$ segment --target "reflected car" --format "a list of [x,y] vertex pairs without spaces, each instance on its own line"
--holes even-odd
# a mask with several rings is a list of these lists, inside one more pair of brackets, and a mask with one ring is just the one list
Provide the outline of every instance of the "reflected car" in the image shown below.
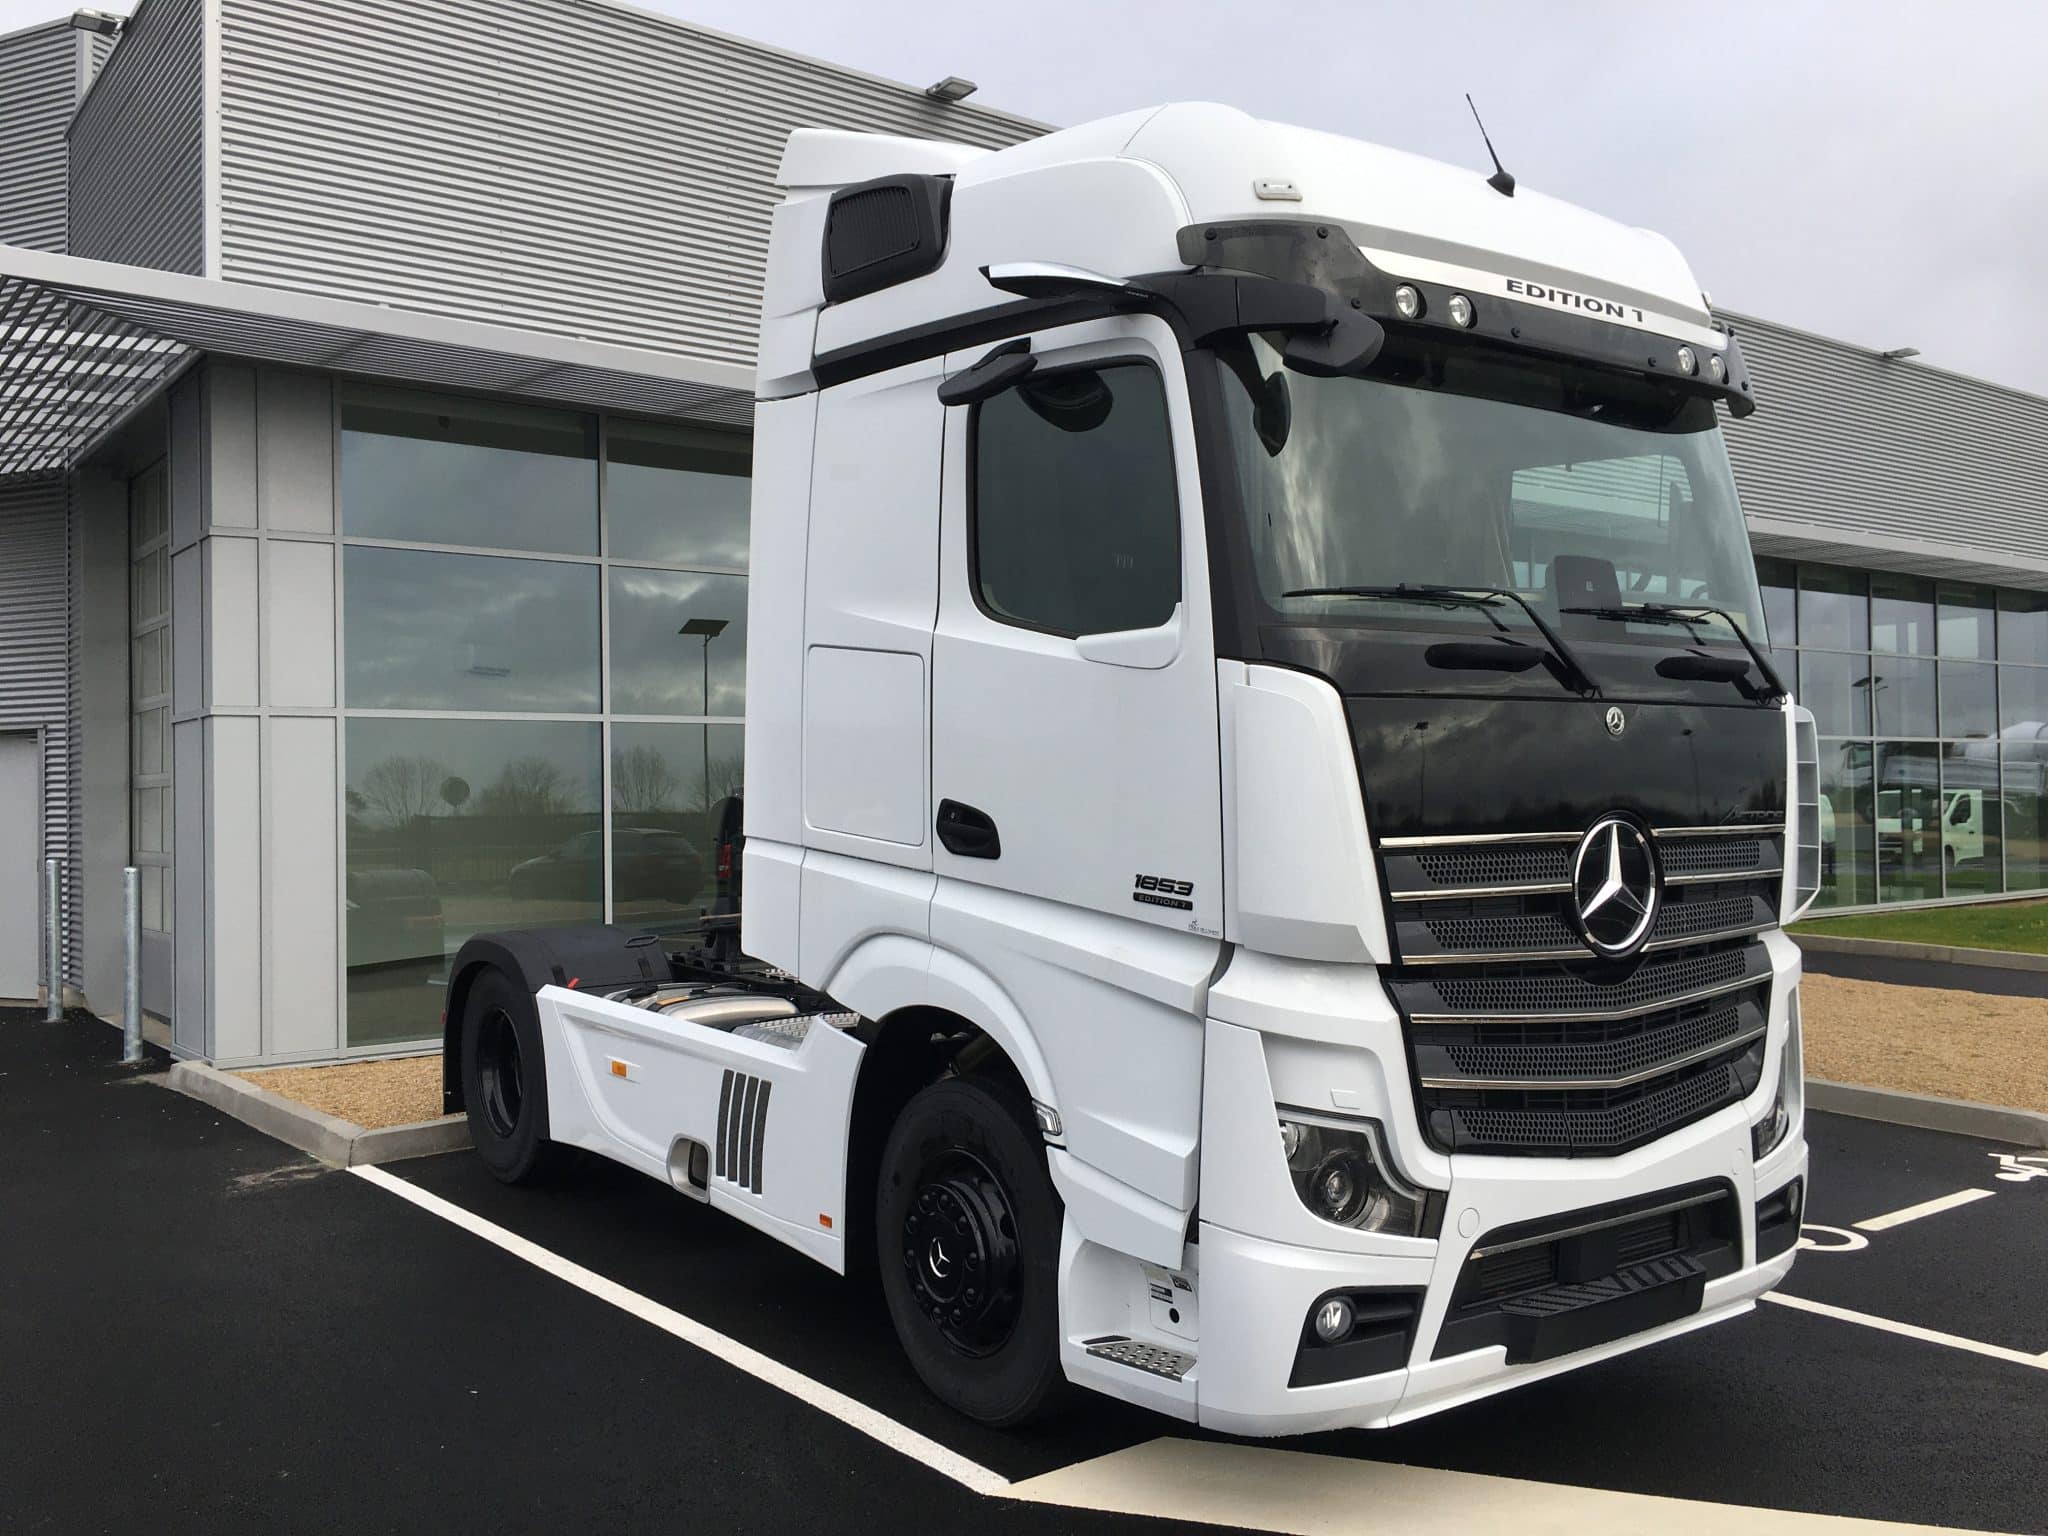
[[[679,833],[659,828],[616,827],[613,833],[613,873],[615,901],[657,900],[684,903],[696,894],[704,878],[704,860],[694,845]],[[554,850],[514,866],[507,877],[510,894],[521,899],[563,898],[586,899],[603,890],[604,848],[602,832],[592,831],[575,835]]]
[[345,898],[348,966],[352,969],[431,962],[437,965],[445,958],[443,906],[435,881],[426,870],[401,868],[351,868],[346,873]]

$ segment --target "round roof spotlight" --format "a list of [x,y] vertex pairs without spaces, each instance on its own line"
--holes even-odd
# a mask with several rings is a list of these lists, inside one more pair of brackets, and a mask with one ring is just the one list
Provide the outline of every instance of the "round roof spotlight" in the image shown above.
[[1395,309],[1401,319],[1411,321],[1418,319],[1424,311],[1424,302],[1419,290],[1412,285],[1403,283],[1395,289],[1392,296]]
[[1725,362],[1720,354],[1710,354],[1707,365],[1710,378],[1717,384],[1725,382],[1727,371]]
[[1461,328],[1470,328],[1474,323],[1476,317],[1472,301],[1461,293],[1454,293],[1448,301],[1447,312],[1451,322]]
[[1697,356],[1690,346],[1681,346],[1678,350],[1676,356],[1677,365],[1682,373],[1688,376],[1696,375],[1698,368]]

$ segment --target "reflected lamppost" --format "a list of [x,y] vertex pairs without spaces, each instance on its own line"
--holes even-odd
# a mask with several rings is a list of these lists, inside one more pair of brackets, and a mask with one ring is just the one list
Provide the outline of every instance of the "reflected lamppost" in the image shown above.
[[[712,640],[720,636],[729,625],[730,620],[715,618],[692,618],[677,633],[682,636],[702,638],[703,646],[703,711],[708,723],[709,705],[708,648]],[[704,810],[708,816],[711,805],[708,752],[709,726],[707,722],[700,727],[702,734],[702,790],[704,801]]]

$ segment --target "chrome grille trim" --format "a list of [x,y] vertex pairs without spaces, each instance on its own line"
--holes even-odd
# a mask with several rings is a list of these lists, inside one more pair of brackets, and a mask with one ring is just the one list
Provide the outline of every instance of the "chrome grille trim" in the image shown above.
[[1669,886],[1709,884],[1744,880],[1759,881],[1767,879],[1782,879],[1784,869],[1765,866],[1758,866],[1746,869],[1681,875],[1666,874],[1663,878],[1664,885]]
[[1419,1080],[1424,1088],[1442,1090],[1491,1090],[1534,1091],[1624,1088],[1690,1067],[1747,1046],[1767,1034],[1767,1024],[1761,1024],[1741,1033],[1719,1040],[1682,1055],[1656,1063],[1626,1075],[1603,1078],[1544,1077],[1512,1079],[1461,1077],[1424,1077]]
[[1380,839],[1382,849],[1405,851],[1420,849],[1511,843],[1541,843],[1576,842],[1583,834],[1579,832],[1546,832],[1542,833],[1496,833],[1393,837]]
[[1763,838],[1784,835],[1786,828],[1783,822],[1771,824],[1729,825],[1698,827],[1656,827],[1651,829],[1654,837],[1693,837],[1747,835]]

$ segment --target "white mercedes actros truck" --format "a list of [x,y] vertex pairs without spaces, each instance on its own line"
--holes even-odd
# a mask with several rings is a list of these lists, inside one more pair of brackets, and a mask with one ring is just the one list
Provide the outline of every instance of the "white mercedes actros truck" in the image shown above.
[[687,935],[563,929],[472,938],[451,968],[444,1082],[493,1173],[519,1182],[565,1144],[633,1166],[844,1273],[871,1266],[905,1351],[936,1395],[981,1422],[1020,1423],[1070,1382],[1201,1424],[1255,1436],[1396,1423],[1737,1316],[1788,1273],[1805,1182],[1796,949],[1781,929],[1815,894],[1819,822],[1812,728],[1775,674],[1717,412],[1754,409],[1744,355],[1668,241],[1470,172],[1209,105],[1169,105],[996,150],[820,130],[791,136],[768,256],[755,425],[741,910]]

